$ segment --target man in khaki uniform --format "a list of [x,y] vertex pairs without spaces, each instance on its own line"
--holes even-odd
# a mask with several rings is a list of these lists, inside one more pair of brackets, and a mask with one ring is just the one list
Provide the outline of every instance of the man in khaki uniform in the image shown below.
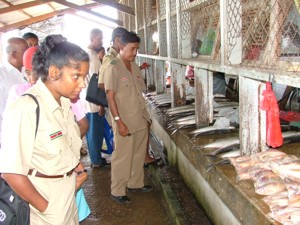
[[112,156],[112,164],[111,168],[112,178],[111,190],[112,198],[117,202],[121,204],[127,204],[132,201],[126,195],[126,187],[128,192],[148,192],[154,189],[150,186],[144,185],[144,171],[143,166],[146,153],[145,151],[148,137],[147,124],[150,118],[145,105],[145,101],[141,92],[145,89],[145,84],[140,72],[138,65],[134,61],[139,47],[140,39],[134,32],[126,32],[120,39],[120,53],[115,59],[111,61],[104,71],[104,81],[110,110],[113,120],[112,124],[115,137],[115,149]]
[[125,28],[119,27],[118,27],[114,29],[112,35],[112,45],[109,49],[107,53],[104,57],[102,61],[102,64],[100,68],[99,74],[99,78],[98,83],[99,87],[104,89],[104,81],[103,72],[107,65],[109,65],[112,60],[116,58],[120,50],[119,46],[119,42],[121,37],[124,33],[128,32]]

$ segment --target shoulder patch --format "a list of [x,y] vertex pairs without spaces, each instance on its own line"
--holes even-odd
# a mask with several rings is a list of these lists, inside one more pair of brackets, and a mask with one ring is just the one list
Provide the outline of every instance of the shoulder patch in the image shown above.
[[111,60],[110,64],[113,65],[115,65],[118,61],[116,58],[112,60]]

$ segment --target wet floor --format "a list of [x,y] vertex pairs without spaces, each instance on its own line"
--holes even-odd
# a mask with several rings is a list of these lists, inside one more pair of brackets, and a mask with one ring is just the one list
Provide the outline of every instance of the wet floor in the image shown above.
[[[90,168],[90,163],[89,156],[84,156],[82,160],[88,170],[89,177],[83,188],[87,201],[92,211],[89,217],[84,221],[79,224],[82,225],[155,225],[170,225],[174,224],[174,218],[171,218],[166,202],[162,194],[162,190],[160,190],[154,181],[152,174],[155,169],[145,168],[145,184],[149,184],[153,186],[154,190],[148,193],[128,193],[128,197],[132,199],[132,203],[128,205],[120,205],[114,202],[110,196],[110,177],[111,179],[110,167],[94,168]],[[164,164],[160,165],[155,165],[155,168],[159,169],[164,178],[169,184],[178,203],[183,213],[182,217],[185,225],[211,225],[209,220],[180,177],[176,169]]]
[[[92,212],[88,219],[82,222],[81,225],[92,225],[96,224],[107,225],[150,225],[154,224],[161,225],[169,225],[168,219],[165,215],[165,210],[162,203],[159,191],[155,188],[152,192],[146,193],[127,193],[128,197],[132,200],[132,203],[128,205],[121,205],[114,202],[110,196],[110,177],[111,179],[110,167],[95,168],[91,169],[89,165],[89,156],[87,156],[82,159],[88,170],[89,176],[88,180],[83,187],[84,193]],[[150,177],[149,170],[145,170],[145,184],[152,184]]]

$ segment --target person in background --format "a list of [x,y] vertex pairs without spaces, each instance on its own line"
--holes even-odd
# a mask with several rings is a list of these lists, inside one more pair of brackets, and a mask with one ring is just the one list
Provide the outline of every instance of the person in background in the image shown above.
[[74,192],[80,187],[80,180],[75,176],[85,173],[84,169],[79,171],[80,161],[80,149],[82,142],[80,137],[79,128],[74,119],[74,115],[71,111],[71,104],[70,99],[76,99],[85,84],[84,80],[89,68],[89,58],[87,53],[78,46],[67,41],[60,35],[49,35],[45,40],[33,57],[33,74],[40,79],[26,92],[33,95],[37,98],[40,108],[40,115],[36,134],[36,103],[28,96],[22,96],[7,106],[4,113],[2,128],[8,128],[2,135],[3,144],[0,153],[0,171],[1,175],[18,195],[30,203],[30,224],[59,225],[75,225],[79,224]]
[[[23,55],[28,47],[28,45],[25,39],[17,37],[13,37],[8,40],[6,49],[7,59],[0,67],[0,137],[1,137],[2,124],[3,112],[5,108],[9,90],[16,84],[28,83],[27,82],[22,73],[23,61]],[[1,140],[0,138],[0,146],[1,148]]]
[[120,37],[120,52],[116,58],[111,61],[104,71],[104,82],[111,115],[113,119],[112,124],[115,140],[115,149],[112,155],[111,178],[111,191],[112,199],[121,204],[128,204],[132,201],[126,196],[126,190],[130,192],[148,192],[153,190],[153,187],[144,184],[144,165],[148,136],[147,124],[150,119],[149,113],[147,112],[144,98],[142,92],[145,88],[145,84],[140,71],[139,67],[135,62],[135,58],[139,47],[140,39],[134,32],[127,32]]
[[[104,71],[107,65],[114,59],[115,59],[120,51],[120,39],[122,35],[127,33],[129,31],[122,27],[118,27],[113,30],[112,35],[112,45],[109,49],[107,54],[104,56],[102,65],[100,69],[98,85],[99,85],[99,88],[103,88],[104,90]],[[146,150],[145,162],[145,166],[149,166],[148,165],[159,161],[161,158],[154,159],[156,158],[150,156],[149,145],[149,141],[148,139],[148,144]],[[149,68],[150,64],[144,63],[138,68],[142,69],[140,70]],[[149,132],[150,128],[151,124],[152,123],[148,124]],[[110,122],[110,117],[109,120]]]
[[219,94],[225,96],[226,94],[226,87],[225,74],[221,72],[214,72],[213,75],[213,94],[216,95],[214,94]]
[[102,64],[103,63],[103,59],[106,53],[104,46],[103,48],[102,46],[99,52],[98,51],[98,56],[101,63]]
[[[104,107],[94,104],[85,100],[86,98],[86,90],[85,88],[81,94],[80,100],[83,100],[83,104],[86,111],[86,116],[89,122],[89,128],[86,137],[89,154],[91,162],[91,168],[100,167],[105,165],[109,165],[105,158],[102,158],[102,154],[101,154],[104,135],[104,119],[105,111]],[[98,54],[102,46],[103,34],[100,29],[92,29],[90,33],[90,43],[88,47],[87,52],[90,58],[90,63],[89,74],[85,77],[87,86],[91,77],[94,73],[98,74],[100,69],[101,65]]]
[[29,47],[38,46],[39,43],[39,39],[37,35],[31,32],[26,32],[28,33],[23,34],[23,36],[22,36],[27,42],[29,46]]

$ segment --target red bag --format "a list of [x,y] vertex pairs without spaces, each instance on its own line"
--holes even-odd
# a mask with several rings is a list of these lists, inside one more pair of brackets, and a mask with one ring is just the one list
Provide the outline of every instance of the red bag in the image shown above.
[[280,125],[279,112],[279,108],[278,106],[276,97],[272,89],[271,83],[267,81],[266,86],[266,90],[264,90],[262,94],[263,96],[263,101],[262,99],[260,108],[263,110],[266,110],[266,125],[267,141],[267,145],[272,147],[274,148],[282,146],[283,142],[282,134]]

